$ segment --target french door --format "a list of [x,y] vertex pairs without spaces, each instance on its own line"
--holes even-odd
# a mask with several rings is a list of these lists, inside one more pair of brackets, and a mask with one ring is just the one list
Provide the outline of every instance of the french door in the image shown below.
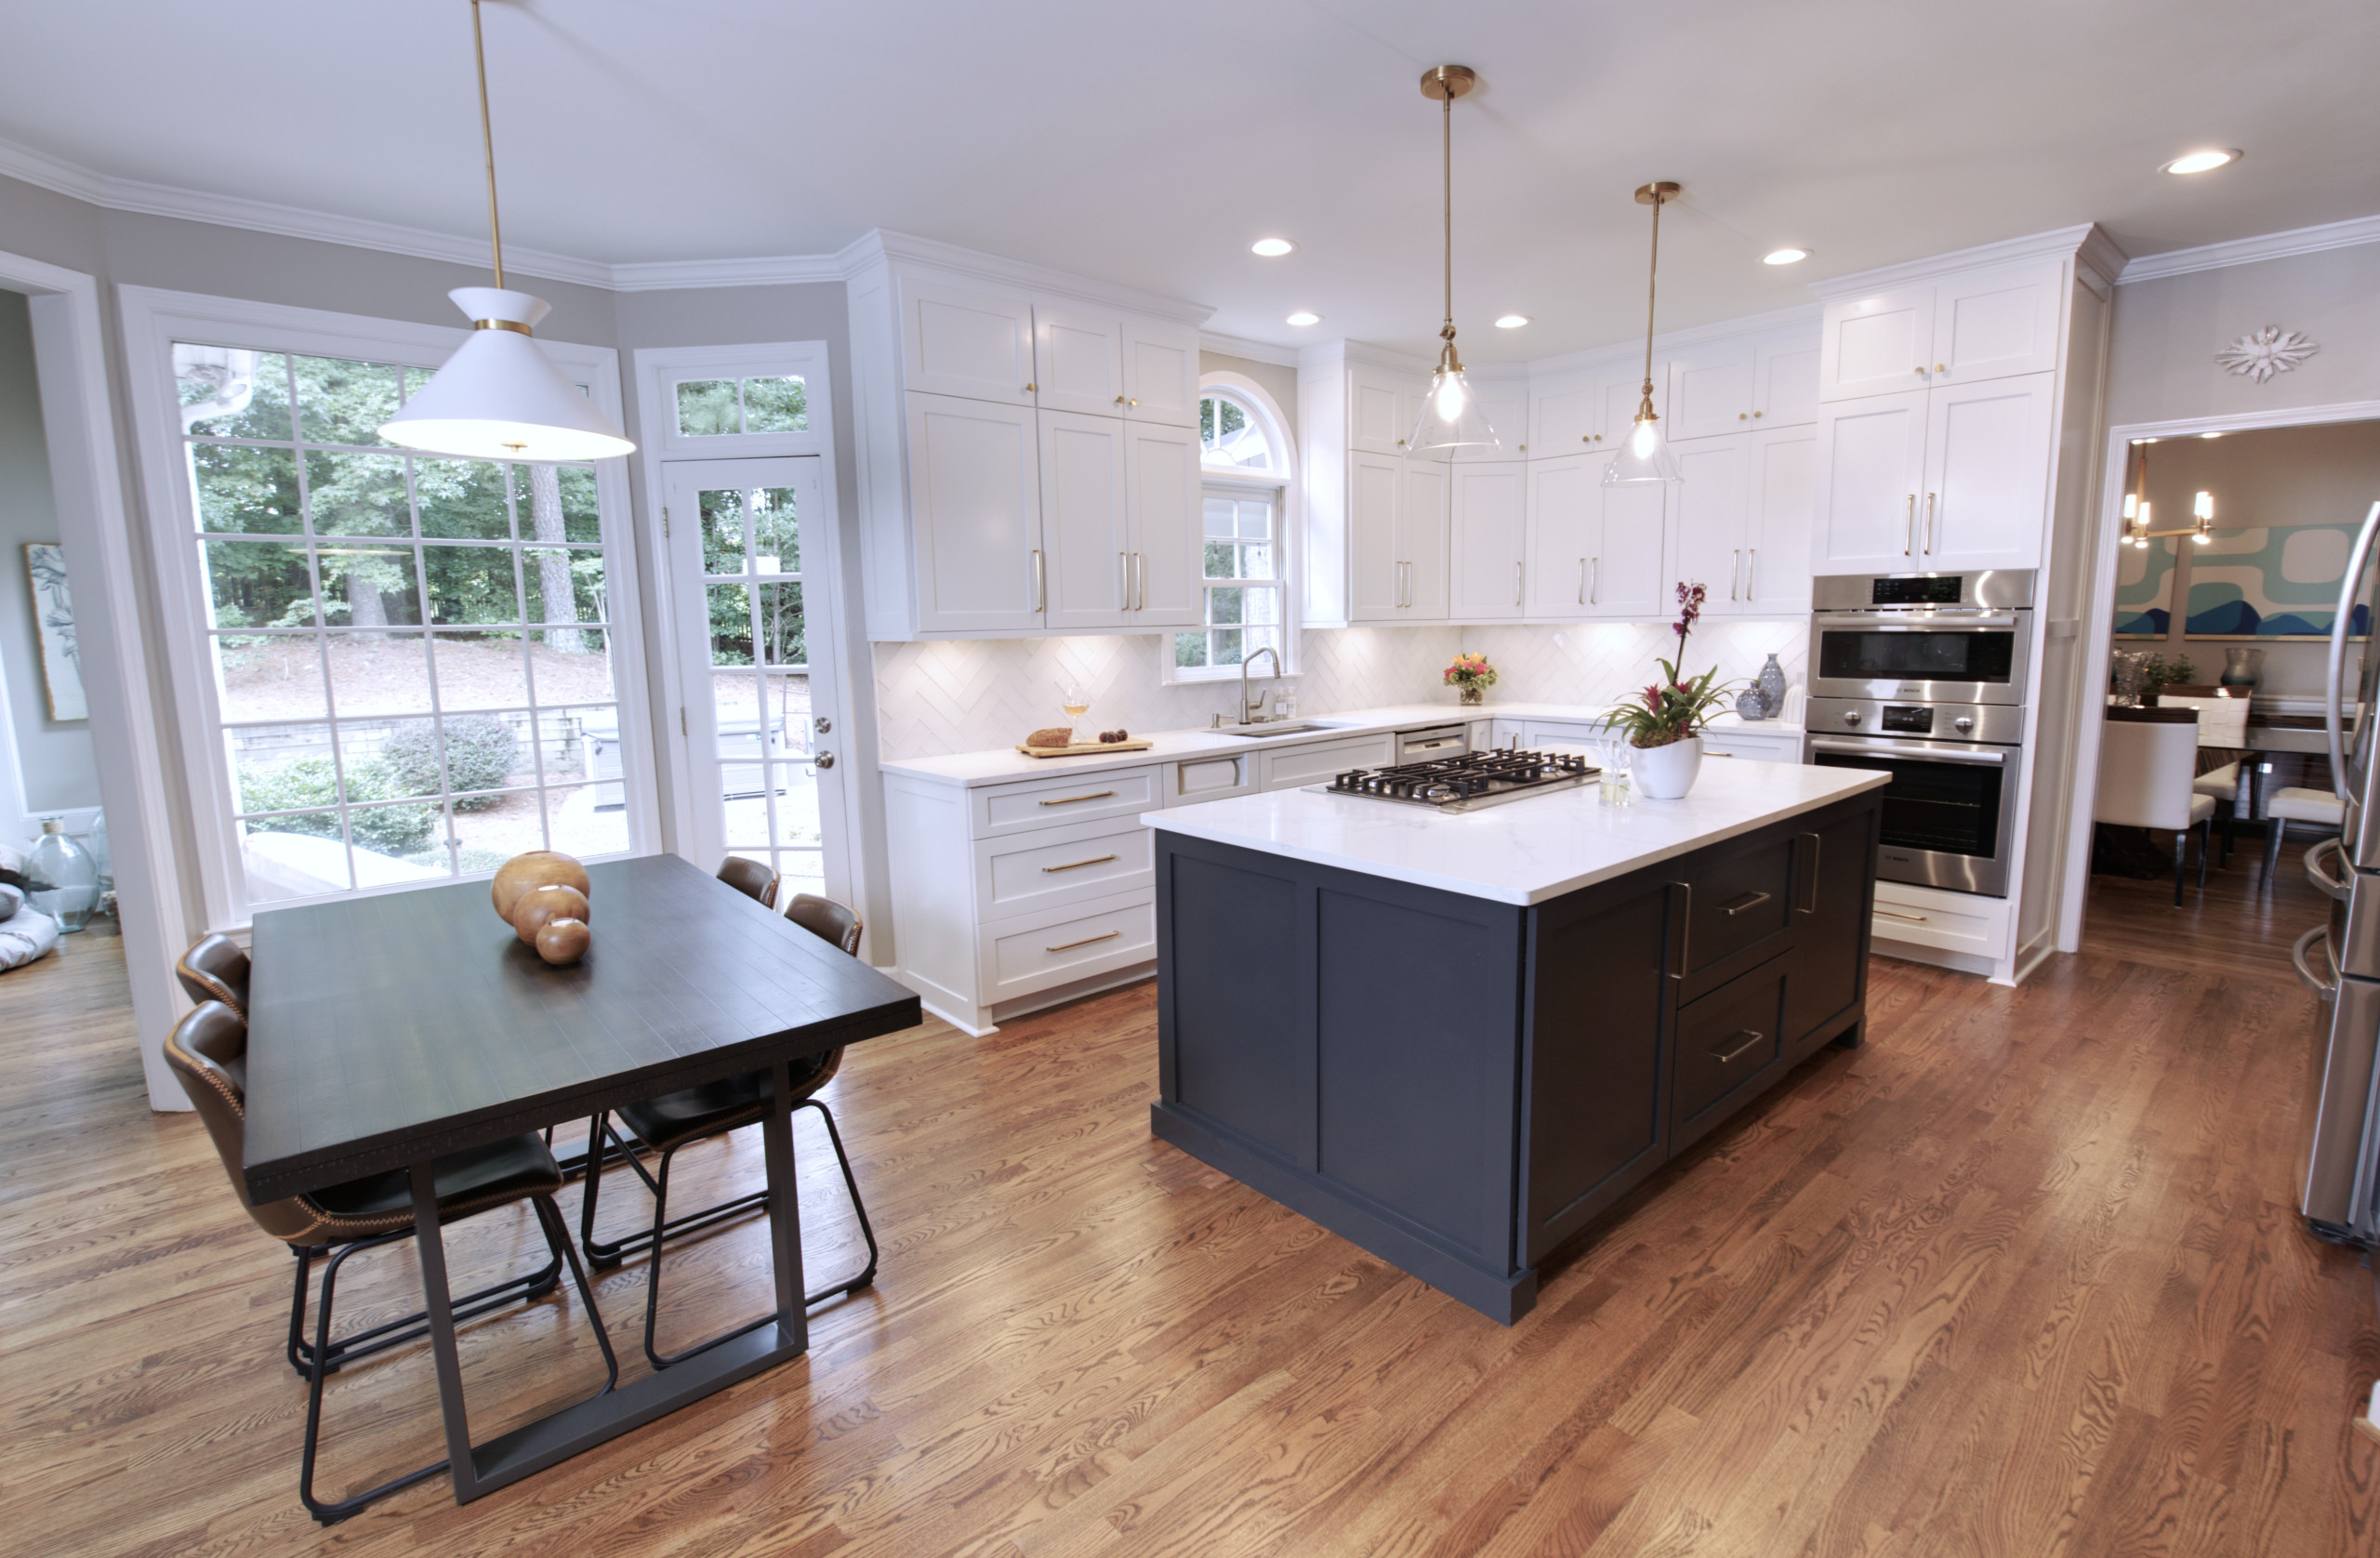
[[831,577],[833,515],[816,456],[669,462],[663,464],[665,520],[681,679],[679,700],[692,773],[690,853],[707,866],[732,853],[763,864],[783,877],[779,903],[800,891],[850,900],[841,786],[829,775],[842,734]]

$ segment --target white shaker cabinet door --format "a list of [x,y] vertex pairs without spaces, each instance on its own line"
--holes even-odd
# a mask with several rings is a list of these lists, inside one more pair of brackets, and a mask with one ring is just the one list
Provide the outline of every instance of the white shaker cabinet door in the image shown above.
[[1038,414],[1047,595],[1046,626],[1056,632],[1117,631],[1130,624],[1131,562],[1127,517],[1125,424],[1114,417],[1042,411]]
[[1918,504],[1924,482],[1927,391],[1919,390],[1826,404],[1818,422],[1812,572],[1824,574],[1910,571],[1918,568]]
[[2057,369],[2064,264],[2054,260],[1964,275],[1936,284],[1929,374],[1936,388]]
[[987,400],[1013,405],[1034,403],[1034,310],[1029,300],[911,278],[903,280],[905,387],[910,391]]
[[1822,316],[1819,401],[1828,402],[1922,389],[1927,386],[1935,337],[1935,288],[1930,284],[1829,302]]
[[1151,321],[1127,321],[1122,327],[1123,414],[1131,420],[1196,429],[1198,419],[1199,345],[1196,328]]
[[1919,551],[1924,568],[1948,570],[2038,567],[2042,558],[2056,374],[2043,373],[1930,391],[1924,486],[1919,508]]
[[1403,571],[1399,564],[1396,516],[1401,462],[1391,456],[1359,454],[1349,456],[1348,531],[1350,589],[1349,618],[1356,622],[1392,622],[1401,616]]
[[1752,436],[1747,484],[1749,508],[1745,531],[1746,553],[1742,589],[1742,610],[1762,614],[1807,612],[1811,603],[1810,535],[1814,498],[1813,483],[1818,435],[1815,427],[1804,426],[1766,429]]
[[1525,561],[1527,471],[1520,461],[1456,466],[1453,472],[1453,530],[1452,616],[1458,622],[1485,622],[1520,618],[1524,612]]
[[1397,523],[1398,557],[1404,565],[1403,607],[1395,619],[1402,622],[1446,621],[1450,611],[1449,574],[1451,475],[1456,468],[1447,462],[1417,459],[1402,462]]
[[1488,422],[1496,441],[1493,445],[1467,446],[1454,453],[1457,463],[1491,463],[1527,458],[1525,446],[1528,440],[1528,386],[1519,380],[1473,379],[1472,388],[1478,397],[1478,412]]
[[1035,380],[1038,386],[1038,403],[1042,410],[1119,418],[1126,412],[1122,325],[1115,316],[1038,305],[1035,310]]
[[1782,426],[1805,426],[1816,421],[1819,404],[1820,347],[1805,333],[1786,340],[1765,342],[1756,347],[1753,370],[1752,423],[1754,430]]
[[1195,426],[1175,427],[1127,422],[1124,429],[1132,595],[1127,625],[1132,631],[1193,626],[1200,622],[1203,536],[1199,438]]
[[1351,370],[1349,394],[1349,447],[1351,451],[1395,456],[1402,454],[1416,416],[1418,383],[1410,388],[1403,383],[1401,376],[1381,369],[1360,366]]
[[[1602,521],[1598,568],[1591,599],[1591,615],[1652,620],[1671,614],[1674,604],[1674,582],[1670,574],[1664,521],[1668,483],[1651,482],[1600,488]],[[1598,482],[1601,468],[1613,456],[1606,456],[1596,460]]]
[[1673,360],[1669,366],[1669,409],[1664,420],[1672,441],[1700,439],[1750,430],[1755,397],[1755,354],[1752,341],[1717,342],[1688,355]]
[[912,393],[907,396],[909,487],[919,629],[947,632],[983,632],[1042,627],[1047,577],[1042,535],[1040,473],[1034,409],[965,399]]
[[1595,377],[1583,372],[1551,377],[1531,386],[1527,456],[1532,459],[1562,458],[1591,452],[1594,433],[1599,430],[1600,391]]
[[1602,461],[1587,453],[1527,463],[1527,615],[1533,619],[1574,619],[1587,615],[1593,561],[1598,551],[1601,524],[1599,478]]
[[1706,611],[1716,616],[1741,613],[1749,504],[1748,469],[1752,454],[1750,434],[1693,442],[1675,450],[1685,479],[1676,490],[1675,516],[1678,542],[1676,574],[1681,581],[1702,584],[1707,593]]

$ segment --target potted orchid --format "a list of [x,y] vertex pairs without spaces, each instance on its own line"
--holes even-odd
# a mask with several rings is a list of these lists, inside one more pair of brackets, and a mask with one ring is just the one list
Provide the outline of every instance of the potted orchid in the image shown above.
[[1718,682],[1716,666],[1690,680],[1682,674],[1686,640],[1705,601],[1705,587],[1681,582],[1675,588],[1681,614],[1673,627],[1678,639],[1677,660],[1657,659],[1662,679],[1609,710],[1609,724],[1626,736],[1635,752],[1632,765],[1636,790],[1649,799],[1681,799],[1695,782],[1702,754],[1700,732],[1732,688]]
[[1484,702],[1484,691],[1498,681],[1498,672],[1483,654],[1462,653],[1456,655],[1444,671],[1442,682],[1459,689],[1460,703],[1464,706],[1478,706]]

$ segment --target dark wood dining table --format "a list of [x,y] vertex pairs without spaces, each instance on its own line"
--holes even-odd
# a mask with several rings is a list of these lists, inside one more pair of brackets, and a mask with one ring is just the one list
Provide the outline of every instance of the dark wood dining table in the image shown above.
[[[273,1200],[398,1168],[409,1169],[430,1336],[456,1500],[467,1502],[800,1354],[808,1345],[787,1064],[799,1058],[908,1028],[921,1021],[918,996],[681,858],[657,854],[589,865],[592,948],[575,966],[548,967],[494,914],[485,880],[257,913],[252,935],[245,1173],[253,1200]],[[765,1068],[774,1071],[774,1109],[761,1121],[774,1278],[774,1322],[475,1446],[470,1439],[431,1168],[433,1158],[713,1079]]]

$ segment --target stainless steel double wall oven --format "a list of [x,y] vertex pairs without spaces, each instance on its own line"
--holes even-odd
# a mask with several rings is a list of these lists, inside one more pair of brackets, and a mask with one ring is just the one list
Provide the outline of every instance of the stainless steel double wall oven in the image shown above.
[[1879,878],[2002,897],[2007,895],[2014,818],[2021,802],[2026,691],[2033,651],[2033,572],[1999,570],[1965,573],[1824,576],[1814,580],[1805,760],[1819,766],[1885,770],[1895,777],[1884,795]]

